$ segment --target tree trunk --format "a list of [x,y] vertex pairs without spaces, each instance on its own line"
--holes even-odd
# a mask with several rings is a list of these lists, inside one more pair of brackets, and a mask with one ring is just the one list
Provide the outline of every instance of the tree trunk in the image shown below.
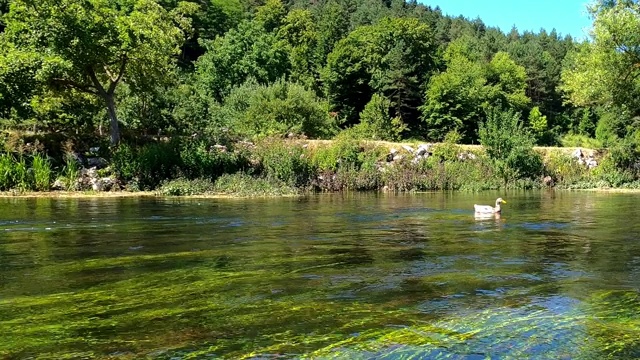
[[115,103],[114,94],[105,94],[105,100],[107,105],[107,109],[110,120],[110,138],[112,146],[120,144],[120,130],[115,107]]

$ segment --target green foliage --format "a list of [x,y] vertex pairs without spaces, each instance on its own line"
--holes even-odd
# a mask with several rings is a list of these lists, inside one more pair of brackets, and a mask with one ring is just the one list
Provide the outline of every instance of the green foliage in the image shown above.
[[632,170],[640,160],[640,151],[638,142],[632,137],[627,137],[615,143],[617,144],[610,147],[607,158],[616,169],[623,170]]
[[448,133],[445,137],[444,142],[435,145],[432,150],[433,157],[439,161],[453,162],[458,161],[458,155],[461,151],[461,147],[457,145],[460,141],[462,137],[457,131],[453,130]]
[[312,166],[306,151],[298,144],[286,142],[274,139],[269,139],[262,142],[258,145],[257,153],[260,158],[260,160],[264,176],[268,179],[275,180],[294,187],[304,187],[308,182],[311,176],[312,170]]
[[38,191],[49,191],[51,184],[52,173],[51,164],[48,158],[42,154],[36,153],[32,158],[32,167],[34,182],[34,189]]
[[259,21],[243,21],[238,27],[227,32],[224,37],[220,37],[211,42],[206,43],[207,52],[196,61],[196,76],[195,80],[208,96],[221,103],[232,89],[241,85],[250,79],[254,79],[259,84],[267,84],[273,82],[289,73],[290,65],[285,42],[278,38],[277,34],[268,32]]
[[537,106],[533,107],[529,114],[529,126],[535,135],[536,137],[540,137],[547,129],[548,124],[546,116],[542,115],[542,114]]
[[334,172],[341,168],[352,167],[358,170],[361,164],[359,155],[361,150],[361,148],[358,140],[345,136],[340,136],[329,146],[323,146],[316,149],[312,154],[312,162],[314,166],[320,170],[326,170]]
[[188,179],[206,178],[214,180],[218,177],[226,173],[231,174],[245,169],[248,165],[248,161],[242,152],[229,151],[225,148],[217,148],[204,141],[190,141],[182,144],[180,148],[180,172]]
[[140,166],[138,162],[136,149],[130,145],[123,143],[115,149],[111,155],[111,165],[116,176],[120,179],[126,182],[130,181],[137,177],[139,173],[139,168]]
[[179,178],[177,179],[169,180],[162,183],[157,191],[158,194],[166,196],[181,196],[202,195],[207,194],[212,192],[214,188],[214,183],[209,179],[189,179]]
[[637,35],[640,31],[640,5],[636,2],[629,2],[623,1],[609,7],[604,7],[593,11],[594,21],[591,41],[582,43],[576,51],[568,55],[566,67],[562,74],[562,89],[567,92],[573,104],[580,106],[600,105],[607,108],[616,107],[622,109],[627,109],[633,114],[637,114],[640,109],[640,85],[637,80],[640,70],[637,65],[638,54],[637,49],[640,44],[640,39]]
[[61,178],[65,186],[68,191],[73,191],[77,190],[77,181],[80,175],[80,169],[81,167],[78,163],[76,159],[73,155],[73,153],[67,152],[64,157],[65,163],[62,170],[61,174]]
[[359,137],[363,139],[374,140],[397,141],[401,138],[401,134],[408,128],[399,117],[392,118],[389,113],[391,105],[391,101],[387,99],[382,95],[376,93],[360,114],[360,123],[354,126],[353,131]]
[[236,196],[254,197],[257,196],[272,196],[295,195],[299,193],[298,189],[288,184],[280,182],[275,179],[268,179],[261,177],[254,177],[244,173],[239,173],[235,174],[226,174],[217,179],[214,189],[216,193],[229,194]]
[[183,31],[174,24],[183,24],[182,13],[169,13],[154,1],[142,0],[122,6],[114,2],[98,0],[42,1],[36,4],[25,0],[15,0],[6,19],[6,26],[3,39],[17,52],[28,56],[29,63],[37,70],[31,75],[46,89],[55,91],[66,90],[64,95],[73,96],[75,92],[91,93],[101,100],[111,119],[111,143],[119,143],[120,137],[115,110],[114,95],[119,83],[125,79],[129,85],[140,91],[148,88],[171,72],[174,62],[173,58],[184,38]]
[[313,138],[325,138],[334,134],[337,128],[335,123],[328,113],[328,104],[303,86],[279,80],[271,85],[260,85],[254,82],[248,82],[232,91],[220,110],[220,114],[224,114],[232,129],[241,136],[256,137],[261,137],[278,135],[282,136],[289,133],[300,134]]
[[578,147],[592,149],[598,149],[602,147],[602,143],[596,139],[591,138],[587,136],[570,133],[568,133],[560,139],[562,147]]
[[377,91],[393,101],[397,116],[403,117],[405,111],[413,112],[420,102],[420,95],[416,88],[423,83],[433,70],[435,61],[435,47],[432,40],[432,33],[430,28],[414,19],[395,18],[382,20],[377,24],[357,28],[344,39],[338,42],[327,58],[327,64],[322,73],[322,78],[329,101],[336,111],[348,121],[348,125],[356,123],[357,116]]
[[520,178],[533,178],[541,174],[543,165],[541,156],[533,150],[534,139],[524,128],[520,118],[520,114],[510,110],[504,111],[493,107],[487,114],[487,121],[480,124],[478,133],[480,141],[489,157],[493,161],[497,171],[505,184]]
[[444,56],[447,66],[446,71],[432,77],[425,92],[425,103],[421,108],[423,121],[425,122],[429,138],[440,142],[448,132],[454,130],[460,132],[463,143],[472,143],[476,138],[478,122],[484,115],[485,110],[490,106],[496,106],[500,105],[516,109],[524,109],[530,101],[525,93],[525,69],[514,62],[506,52],[498,52],[489,63],[486,63],[474,49],[475,42],[467,37],[463,37],[453,42],[448,46]]
[[10,154],[2,153],[0,156],[0,190],[6,191],[12,189],[14,185],[13,171],[14,167],[14,159]]

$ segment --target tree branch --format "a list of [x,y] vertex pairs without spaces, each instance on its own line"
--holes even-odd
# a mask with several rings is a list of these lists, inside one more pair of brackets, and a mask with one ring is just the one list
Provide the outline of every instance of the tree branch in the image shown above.
[[98,95],[99,93],[98,89],[90,85],[82,84],[76,82],[68,79],[55,78],[51,80],[53,83],[74,88],[83,92],[89,93],[91,94]]
[[98,79],[93,68],[94,67],[88,66],[86,69],[87,73],[94,84],[94,86],[97,90],[97,94],[103,96],[107,94],[102,85]]
[[112,81],[109,87],[108,92],[110,95],[114,92],[117,85],[119,83],[123,76],[125,71],[127,62],[127,58],[125,54],[122,58],[120,67],[119,72],[116,78],[114,80],[110,75],[110,77]]

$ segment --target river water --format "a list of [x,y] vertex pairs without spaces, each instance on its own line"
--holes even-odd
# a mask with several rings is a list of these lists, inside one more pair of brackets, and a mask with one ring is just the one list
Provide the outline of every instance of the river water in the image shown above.
[[[373,194],[333,194],[298,198],[254,199],[88,198],[84,199],[0,198],[0,359],[269,359],[273,358],[342,359],[565,359],[640,358],[640,194],[533,191],[506,193],[432,193],[405,195]],[[492,204],[499,195],[507,200],[500,217],[475,218],[473,203]]]

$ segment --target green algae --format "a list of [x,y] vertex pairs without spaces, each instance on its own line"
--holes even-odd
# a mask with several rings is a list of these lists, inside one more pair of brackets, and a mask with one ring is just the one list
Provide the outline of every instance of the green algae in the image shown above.
[[[600,233],[554,222],[543,230],[530,229],[531,218],[510,217],[509,223],[477,223],[455,212],[426,214],[407,197],[408,205],[391,198],[392,205],[378,204],[382,211],[363,210],[361,197],[354,202],[329,200],[308,206],[306,219],[294,215],[301,205],[289,202],[272,204],[274,214],[264,215],[262,203],[253,211],[247,203],[222,204],[221,220],[178,202],[163,211],[163,203],[152,201],[153,210],[119,208],[110,227],[91,228],[92,222],[46,231],[25,231],[23,224],[8,224],[7,236],[0,241],[0,310],[0,358],[71,359],[195,359],[210,358],[247,359],[259,358],[358,359],[462,358],[469,356],[492,358],[574,359],[638,358],[640,349],[640,298],[629,279],[637,270],[632,255],[639,247],[614,232]],[[619,218],[598,218],[604,228],[621,225]],[[620,236],[616,246],[598,240],[605,234]],[[180,221],[167,215],[180,211],[188,211]],[[157,230],[166,224],[168,236]],[[26,209],[17,209],[17,213],[30,214]]]

